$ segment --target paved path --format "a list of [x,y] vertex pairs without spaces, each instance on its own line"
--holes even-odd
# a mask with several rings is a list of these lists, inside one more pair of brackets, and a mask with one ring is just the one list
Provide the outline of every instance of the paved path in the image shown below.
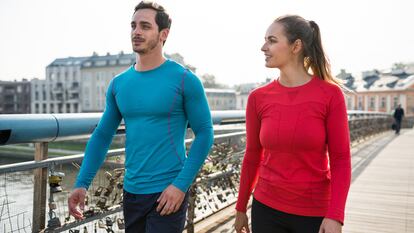
[[344,231],[346,233],[395,233],[414,232],[414,130],[408,130],[397,136],[382,150],[373,157],[362,163],[360,167],[355,171],[361,170],[359,177],[354,177],[354,181],[351,186],[347,204]]

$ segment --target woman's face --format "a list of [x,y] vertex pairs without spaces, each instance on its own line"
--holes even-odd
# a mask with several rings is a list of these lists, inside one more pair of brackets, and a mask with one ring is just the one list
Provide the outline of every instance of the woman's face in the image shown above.
[[283,26],[279,23],[275,22],[270,25],[266,33],[265,38],[265,42],[261,49],[265,55],[265,63],[266,67],[271,68],[281,68],[291,61],[293,55],[292,50],[292,46],[289,42],[285,34]]

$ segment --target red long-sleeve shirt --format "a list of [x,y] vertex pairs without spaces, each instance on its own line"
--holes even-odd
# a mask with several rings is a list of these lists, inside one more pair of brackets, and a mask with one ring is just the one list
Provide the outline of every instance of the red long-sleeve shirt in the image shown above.
[[351,175],[350,144],[347,114],[343,93],[339,87],[315,77],[311,81],[301,86],[289,88],[281,85],[277,80],[255,90],[249,96],[246,112],[246,125],[247,135],[246,150],[241,173],[239,194],[236,209],[244,213],[250,196],[254,188],[254,197],[259,201],[272,208],[291,214],[306,216],[320,216],[330,218],[343,223],[345,204],[350,184]]

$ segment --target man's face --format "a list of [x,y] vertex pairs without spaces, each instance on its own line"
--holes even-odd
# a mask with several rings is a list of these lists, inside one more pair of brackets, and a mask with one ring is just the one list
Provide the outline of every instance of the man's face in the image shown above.
[[[155,49],[162,49],[163,42],[168,34],[168,29],[165,29],[160,32],[159,33],[158,26],[155,21],[156,11],[151,9],[140,9],[134,13],[131,23],[131,39],[133,51],[141,55],[146,54]],[[167,30],[167,32],[164,31]]]

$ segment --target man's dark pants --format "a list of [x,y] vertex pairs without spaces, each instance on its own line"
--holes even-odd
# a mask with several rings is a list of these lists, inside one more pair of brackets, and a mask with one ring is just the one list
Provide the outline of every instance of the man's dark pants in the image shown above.
[[395,131],[396,129],[396,134],[399,134],[401,127],[401,119],[399,120],[400,119],[396,119],[395,122],[396,126]]
[[169,215],[162,216],[156,211],[157,205],[157,200],[161,193],[147,194],[133,194],[124,190],[123,203],[123,208],[125,221],[126,233],[181,233],[183,230],[186,218],[186,214],[188,205],[188,195],[187,193],[182,204],[177,212]]

